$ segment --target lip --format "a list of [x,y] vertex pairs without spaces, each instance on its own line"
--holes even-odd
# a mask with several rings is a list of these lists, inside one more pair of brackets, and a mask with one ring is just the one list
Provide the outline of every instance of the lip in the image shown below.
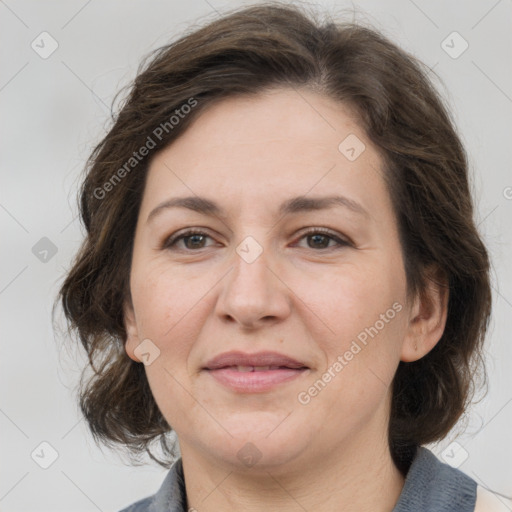
[[250,354],[239,351],[231,351],[219,355],[208,361],[205,365],[204,369],[213,370],[235,366],[251,366],[255,367],[272,366],[284,367],[294,369],[305,367],[307,368],[307,365],[288,356],[275,352],[267,351]]
[[305,373],[309,373],[310,368],[305,364],[288,356],[274,352],[262,352],[251,354],[235,351],[221,354],[208,361],[203,369],[221,384],[235,391],[245,393],[252,393],[268,391],[279,385],[290,381],[301,376]]

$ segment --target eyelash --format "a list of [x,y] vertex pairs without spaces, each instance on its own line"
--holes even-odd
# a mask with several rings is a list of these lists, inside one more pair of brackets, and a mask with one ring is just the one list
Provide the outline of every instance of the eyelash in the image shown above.
[[[324,251],[328,251],[334,249],[338,249],[352,245],[349,241],[341,239],[341,238],[331,231],[325,228],[312,228],[305,232],[300,236],[299,240],[317,234],[323,235],[335,241],[338,245],[334,247],[321,248],[317,250],[313,248],[309,248],[317,252]],[[188,252],[197,252],[207,247],[202,247],[196,250],[192,249],[174,249],[176,243],[186,238],[196,235],[202,235],[211,238],[207,233],[198,229],[190,229],[181,233],[172,235],[165,240],[162,246],[162,249],[173,250],[180,250]]]

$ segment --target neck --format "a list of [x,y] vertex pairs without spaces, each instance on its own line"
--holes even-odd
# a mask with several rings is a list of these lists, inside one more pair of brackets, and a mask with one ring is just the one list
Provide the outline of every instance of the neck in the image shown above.
[[284,512],[311,510],[321,510],[325,512],[391,512],[397,502],[404,484],[404,477],[393,463],[386,438],[366,435],[359,439],[344,440],[343,444],[319,456],[300,457],[291,464],[274,468],[263,468],[239,469],[235,467],[221,466],[219,462],[200,457],[186,446],[181,449],[189,510],[197,510],[203,512],[242,510],[249,512],[277,510]]

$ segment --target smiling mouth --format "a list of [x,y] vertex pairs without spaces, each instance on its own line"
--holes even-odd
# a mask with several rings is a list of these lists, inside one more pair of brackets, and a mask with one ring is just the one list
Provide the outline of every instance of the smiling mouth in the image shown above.
[[224,369],[228,369],[240,372],[262,372],[274,370],[290,370],[307,369],[307,367],[293,368],[286,366],[250,366],[235,365],[231,366],[228,366],[220,368],[217,368],[217,370]]
[[213,369],[205,368],[204,371],[213,378],[214,382],[229,390],[238,394],[259,393],[271,392],[285,385],[310,373],[310,368],[304,366],[293,368],[282,366],[273,366],[269,365],[261,366],[232,365]]
[[212,377],[215,383],[221,384],[225,388],[238,393],[261,393],[273,390],[293,380],[310,373],[311,369],[302,362],[287,355],[271,351],[264,351],[252,354],[239,351],[233,351],[220,354],[208,361],[203,368],[204,372]]

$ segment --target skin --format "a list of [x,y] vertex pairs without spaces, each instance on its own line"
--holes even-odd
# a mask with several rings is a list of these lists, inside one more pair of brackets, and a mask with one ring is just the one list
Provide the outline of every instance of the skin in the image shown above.
[[[145,369],[155,400],[180,441],[189,506],[201,511],[258,510],[391,511],[402,490],[404,478],[392,462],[387,439],[392,380],[400,360],[413,361],[426,355],[440,339],[446,320],[448,294],[430,283],[424,295],[407,299],[405,272],[392,203],[382,177],[380,156],[346,106],[310,90],[279,88],[251,97],[231,97],[209,107],[182,136],[152,159],[137,223],[130,280],[132,304],[125,304],[126,351],[135,362],[141,360],[135,349],[148,338],[161,352]],[[306,363],[310,370],[293,380],[264,393],[237,393],[220,384],[201,368],[214,356],[233,349],[251,353],[266,350],[277,351]],[[347,363],[307,405],[296,398],[322,376],[367,327],[373,326],[396,302],[403,308]],[[367,217],[340,206],[279,217],[277,206],[294,196],[320,197],[337,193],[358,202],[367,212]],[[147,222],[149,213],[165,200],[194,194],[219,202],[226,214],[213,216],[181,208],[166,209]],[[350,134],[354,134],[367,146],[355,161],[349,161],[337,146]],[[256,240],[263,252],[250,264],[235,250],[248,235]],[[175,246],[162,247],[169,236],[190,227],[199,228],[208,236],[178,241]],[[350,245],[338,245],[335,239],[303,235],[306,228],[327,228]],[[258,461],[250,467],[237,455],[242,448]]]

